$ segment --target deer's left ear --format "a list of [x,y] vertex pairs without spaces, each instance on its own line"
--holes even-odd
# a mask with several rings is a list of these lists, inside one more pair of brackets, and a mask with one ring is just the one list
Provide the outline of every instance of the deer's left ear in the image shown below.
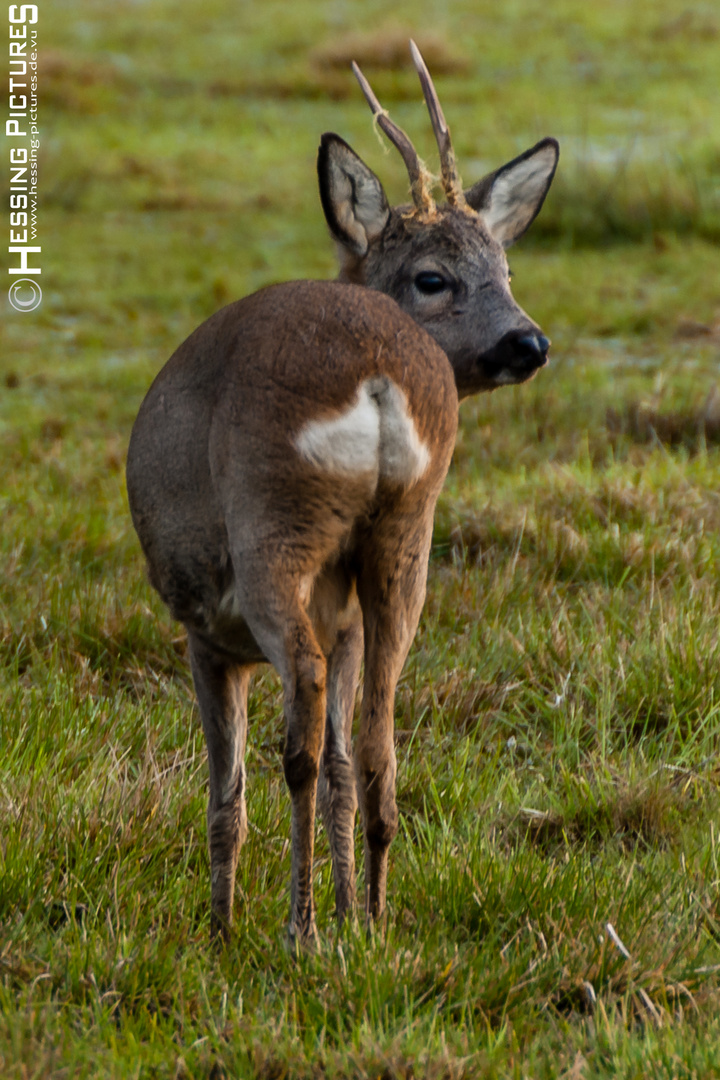
[[555,173],[559,156],[559,144],[554,138],[545,138],[523,154],[482,179],[464,193],[469,205],[480,214],[493,237],[504,247],[509,247],[525,232],[540,211]]
[[369,243],[383,231],[389,217],[389,205],[382,185],[377,177],[364,163],[346,142],[335,134],[327,133],[322,136],[317,162],[320,196],[327,223],[334,237],[354,255],[361,257],[367,253]]

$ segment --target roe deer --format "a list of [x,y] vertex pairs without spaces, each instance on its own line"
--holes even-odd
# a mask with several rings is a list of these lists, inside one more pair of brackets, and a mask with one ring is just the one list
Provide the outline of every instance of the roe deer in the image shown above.
[[[213,932],[229,933],[237,859],[247,831],[244,759],[249,681],[255,664],[269,660],[282,678],[286,727],[284,770],[292,802],[291,940],[315,937],[312,872],[316,796],[330,839],[338,918],[342,919],[355,900],[354,823],[359,798],[365,841],[365,915],[378,918],[385,908],[388,847],[397,830],[393,714],[396,685],[416,629],[424,599],[434,509],[455,442],[458,396],[526,380],[545,363],[549,342],[511,297],[504,248],[526,230],[543,202],[557,163],[558,145],[549,138],[463,193],[446,124],[423,59],[411,45],[440,149],[446,205],[435,206],[428,177],[407,136],[386,115],[356,67],[355,71],[380,125],[403,155],[410,176],[413,206],[390,209],[379,181],[338,135],[323,135],[318,164],[322,205],[341,252],[340,282],[293,282],[264,289],[215,313],[182,344],[154,381],[134,425],[128,454],[127,485],[133,521],[147,560],[151,582],[188,633],[190,659],[209,756],[210,792],[208,812]],[[363,656],[365,674],[354,767],[351,738],[356,689]]]

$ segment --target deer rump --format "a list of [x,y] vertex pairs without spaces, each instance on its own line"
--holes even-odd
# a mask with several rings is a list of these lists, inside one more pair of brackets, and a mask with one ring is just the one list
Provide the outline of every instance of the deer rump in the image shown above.
[[[310,612],[323,652],[332,649],[334,617],[327,607],[346,607],[362,560],[363,543],[376,521],[400,506],[406,524],[415,502],[435,501],[447,469],[455,435],[457,398],[452,370],[440,346],[387,296],[357,286],[323,282],[294,282],[266,288],[215,313],[180,346],[151,385],[133,428],[127,462],[127,487],[133,521],[146,557],[150,580],[176,619],[243,663],[268,660],[242,615],[247,573],[262,560],[274,575],[291,578]],[[328,592],[336,592],[336,605],[328,605]]]

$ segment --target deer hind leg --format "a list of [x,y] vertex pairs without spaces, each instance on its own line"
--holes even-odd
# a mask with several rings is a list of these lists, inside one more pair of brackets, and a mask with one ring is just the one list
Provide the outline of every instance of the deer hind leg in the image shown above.
[[359,608],[357,618],[346,628],[340,632],[328,659],[327,712],[324,743],[318,786],[318,805],[329,837],[332,859],[337,915],[340,924],[355,902],[355,869],[354,830],[357,807],[357,797],[351,745],[355,698],[363,652],[363,632]]
[[427,568],[432,530],[433,499],[408,523],[408,517],[388,517],[376,525],[369,544],[363,551],[363,566],[358,581],[358,592],[363,611],[365,646],[364,687],[355,756],[359,800],[364,832],[365,862],[365,907],[367,919],[379,919],[385,911],[389,846],[398,829],[398,813],[395,793],[396,761],[394,746],[394,702],[397,683],[415,633],[425,597]]
[[286,735],[283,759],[285,777],[290,791],[292,808],[291,845],[292,858],[291,905],[288,933],[291,941],[315,941],[316,935],[312,875],[317,784],[326,710],[326,663],[301,597],[301,580],[285,574],[273,579],[255,561],[252,572],[237,586],[243,615],[258,645],[279,673],[283,682]]
[[240,850],[247,834],[245,791],[246,783],[244,761],[247,727],[247,694],[253,666],[239,665],[217,653],[190,632],[189,639],[191,665],[208,752],[210,788],[207,816],[211,871],[211,934],[227,939],[231,921],[236,869]]

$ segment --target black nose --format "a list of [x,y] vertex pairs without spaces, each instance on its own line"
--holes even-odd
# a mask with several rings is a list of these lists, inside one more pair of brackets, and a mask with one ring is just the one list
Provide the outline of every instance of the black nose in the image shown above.
[[524,334],[513,339],[514,364],[535,368],[543,366],[546,361],[550,342],[543,334]]

